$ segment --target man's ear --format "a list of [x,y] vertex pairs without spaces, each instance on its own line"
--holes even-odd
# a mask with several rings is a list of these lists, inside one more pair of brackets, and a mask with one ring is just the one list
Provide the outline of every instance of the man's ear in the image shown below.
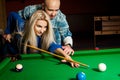
[[45,8],[45,4],[43,2],[42,4],[42,10],[46,9]]

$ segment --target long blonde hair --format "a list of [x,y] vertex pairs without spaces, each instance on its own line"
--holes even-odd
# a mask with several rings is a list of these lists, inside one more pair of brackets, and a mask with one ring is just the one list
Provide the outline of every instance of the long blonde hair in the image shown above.
[[[33,46],[37,47],[38,46],[37,39],[37,35],[36,35],[34,30],[34,26],[37,20],[45,20],[47,23],[47,29],[43,34],[41,37],[41,43],[39,45],[41,44],[41,48],[47,50],[48,50],[49,47],[52,42],[56,42],[54,40],[54,36],[52,27],[49,16],[42,10],[37,10],[37,11],[33,13],[33,14],[27,23],[25,27],[25,29],[23,35],[24,44],[28,44],[28,43]],[[27,51],[27,47],[25,45],[24,47],[24,53],[28,52]],[[30,51],[36,51],[34,50],[30,49],[32,50]]]

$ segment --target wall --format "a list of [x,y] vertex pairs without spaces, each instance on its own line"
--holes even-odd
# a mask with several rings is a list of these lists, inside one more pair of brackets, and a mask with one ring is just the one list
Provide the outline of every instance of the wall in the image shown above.
[[92,29],[91,26],[92,28],[92,24],[91,24],[93,19],[91,18],[94,16],[89,15],[85,15],[73,14],[69,14],[68,16],[67,14],[67,19],[70,26],[70,30],[74,33],[74,32],[78,33],[76,32],[81,33],[90,33]]
[[[119,9],[120,11],[120,6],[118,2],[116,1],[109,0],[111,1],[105,0],[61,0],[61,10],[66,14],[106,14],[104,13],[111,14],[118,14],[120,13]],[[18,11],[18,10],[23,8],[28,5],[37,4],[41,3],[45,0],[6,0],[6,12],[9,13],[11,11]]]
[[38,4],[43,2],[43,0],[6,0],[6,12],[8,16],[9,12],[13,11],[17,11],[24,8],[25,6],[30,5]]
[[[100,1],[96,0],[61,0],[61,7],[60,7],[63,13],[65,13],[67,17],[67,19],[70,25],[70,30],[71,28],[72,32],[86,32],[84,33],[91,31],[92,31],[92,27],[93,27],[92,23],[93,19],[92,17],[95,15],[120,15],[120,5],[116,2],[105,0],[98,0]],[[43,2],[43,0],[6,0],[6,15],[8,15],[10,11],[17,11],[24,8],[25,6],[29,5],[38,4]]]
[[5,7],[5,1],[4,0],[0,0],[0,34],[2,34],[4,27],[6,23],[6,7],[5,9],[6,5]]

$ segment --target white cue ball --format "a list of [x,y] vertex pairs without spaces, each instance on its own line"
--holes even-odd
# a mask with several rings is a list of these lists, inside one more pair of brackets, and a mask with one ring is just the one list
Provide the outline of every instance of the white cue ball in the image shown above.
[[17,64],[16,67],[18,69],[22,69],[23,68],[22,64]]
[[99,63],[98,67],[99,71],[103,71],[101,72],[106,71],[106,64],[102,63]]

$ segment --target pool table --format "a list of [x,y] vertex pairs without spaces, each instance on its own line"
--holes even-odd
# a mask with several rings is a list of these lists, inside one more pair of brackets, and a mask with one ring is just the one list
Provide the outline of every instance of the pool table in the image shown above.
[[[21,54],[21,59],[18,60],[14,62],[11,62],[9,58],[5,58],[0,64],[0,80],[76,80],[76,77],[77,73],[82,72],[84,72],[86,75],[87,80],[120,80],[120,48],[113,48],[111,49],[92,50],[83,50],[75,51],[75,54],[71,57],[76,61],[78,61],[82,63],[86,64],[90,66],[89,68],[84,66],[80,66],[79,68],[73,68],[68,64],[61,63],[59,59],[57,59],[57,58],[45,53],[37,54],[36,53],[30,54]],[[104,63],[108,66],[107,67],[106,71],[102,72],[101,73],[98,69],[98,64],[100,63]],[[20,72],[16,72],[15,69],[16,64],[22,64],[23,66],[23,70]]]

